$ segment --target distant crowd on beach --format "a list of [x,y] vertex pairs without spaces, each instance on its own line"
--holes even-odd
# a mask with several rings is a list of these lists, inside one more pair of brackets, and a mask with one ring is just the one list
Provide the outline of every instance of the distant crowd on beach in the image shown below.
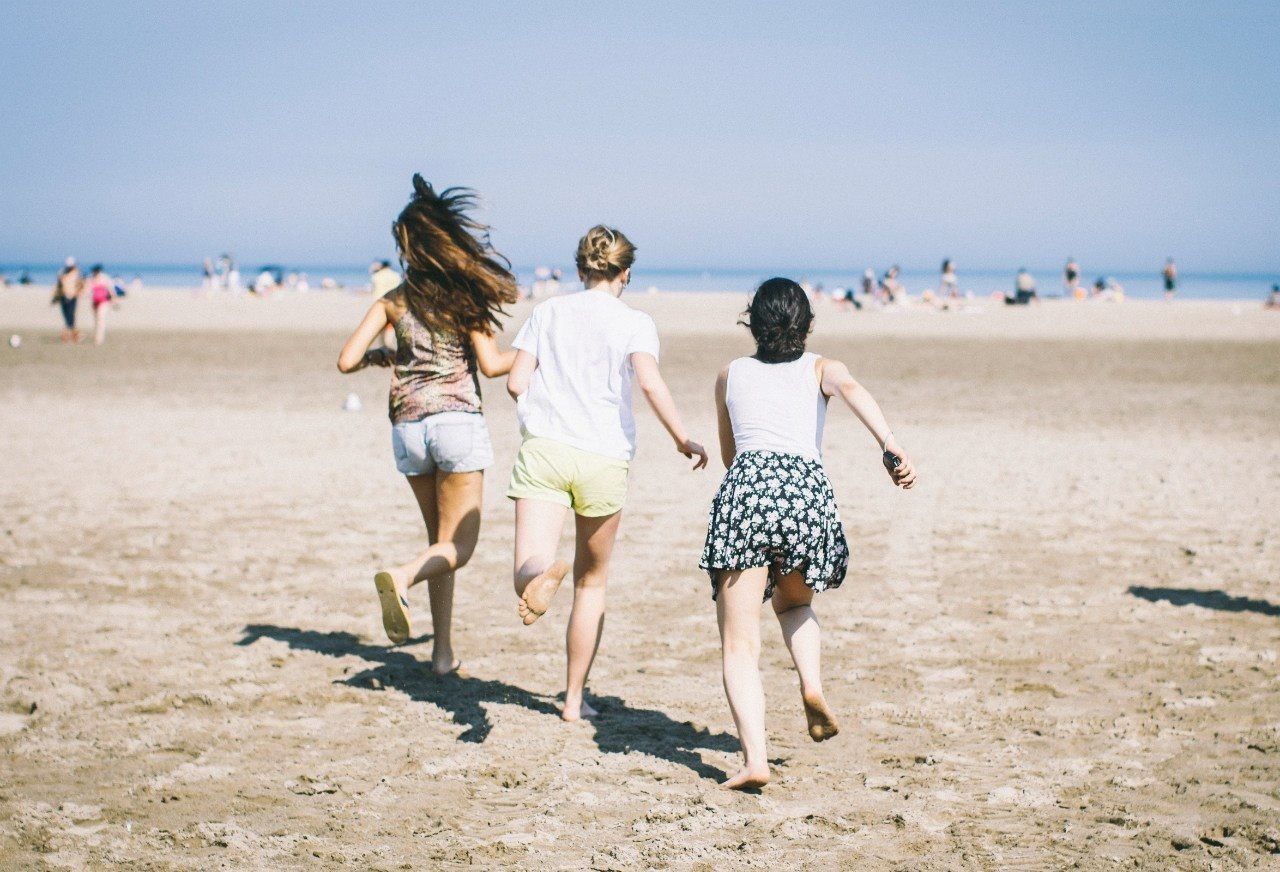
[[[279,290],[285,290],[303,293],[311,291],[311,284],[307,273],[294,271],[286,272],[282,267],[275,265],[265,265],[260,267],[253,281],[247,285],[243,282],[241,272],[233,254],[224,253],[215,260],[208,258],[204,259],[200,293],[228,292],[234,294],[246,293],[254,296],[267,297]],[[344,285],[330,277],[323,277],[318,286],[326,290],[342,289]]]
[[[967,303],[988,299],[1006,305],[1029,305],[1040,301],[1038,283],[1027,268],[1020,268],[1014,276],[1012,293],[995,289],[987,295],[981,295],[972,290],[962,290],[954,261],[948,258],[942,262],[937,286],[928,286],[913,296],[900,279],[901,268],[895,264],[878,277],[873,269],[867,268],[857,286],[837,286],[828,293],[821,283],[814,284],[802,279],[801,285],[815,303],[828,298],[838,309],[857,310],[877,306],[881,307],[914,305],[943,310],[959,309]],[[1099,276],[1090,286],[1081,282],[1081,268],[1074,258],[1068,258],[1063,268],[1063,296],[1078,301],[1124,302],[1125,288],[1113,277]],[[1174,262],[1170,257],[1162,272],[1166,299],[1171,299],[1176,289],[1177,274]]]

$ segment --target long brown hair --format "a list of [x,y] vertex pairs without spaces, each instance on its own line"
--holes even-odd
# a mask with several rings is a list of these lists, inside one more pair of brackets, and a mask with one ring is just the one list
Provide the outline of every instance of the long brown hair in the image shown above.
[[433,331],[449,332],[463,339],[472,331],[491,332],[502,325],[497,316],[504,313],[503,306],[518,300],[517,285],[508,260],[491,247],[488,227],[467,214],[476,203],[475,193],[465,188],[451,187],[439,193],[417,173],[413,177],[414,195],[392,225],[405,278],[404,287],[405,303],[416,319]]

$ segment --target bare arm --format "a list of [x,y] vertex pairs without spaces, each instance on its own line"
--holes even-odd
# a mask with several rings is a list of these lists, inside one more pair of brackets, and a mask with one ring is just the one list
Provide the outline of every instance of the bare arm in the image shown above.
[[677,450],[688,458],[698,457],[694,470],[707,466],[708,456],[704,447],[688,437],[670,392],[659,370],[656,358],[647,352],[634,352],[629,356],[637,382],[652,409],[675,442]]
[[715,387],[715,398],[717,411],[719,443],[722,462],[726,468],[730,467],[736,456],[737,450],[726,399],[729,369],[727,365],[720,373],[717,379]]
[[470,338],[480,372],[486,377],[494,378],[506,375],[510,372],[516,357],[516,352],[513,348],[503,352],[499,347],[496,337],[491,333],[479,331],[471,331]]
[[512,398],[517,400],[528,390],[533,374],[537,367],[538,362],[536,357],[524,350],[518,350],[510,367],[507,382],[507,391]]
[[370,353],[369,347],[388,325],[388,315],[386,305],[383,300],[376,300],[371,306],[361,322],[344,345],[340,353],[337,366],[340,372],[351,373],[370,365],[389,366],[391,362],[391,355],[387,349],[379,349]]
[[896,469],[889,469],[889,473],[895,484],[909,490],[915,482],[916,472],[910,459],[892,434],[882,411],[872,395],[853,378],[846,365],[838,361],[824,359],[819,362],[821,391],[828,397],[839,396],[875,438],[883,450],[893,453],[902,461]]

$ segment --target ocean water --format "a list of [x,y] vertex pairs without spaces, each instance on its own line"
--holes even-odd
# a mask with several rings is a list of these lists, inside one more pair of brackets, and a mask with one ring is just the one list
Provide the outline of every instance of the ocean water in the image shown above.
[[[632,290],[749,292],[763,280],[777,275],[822,285],[825,290],[860,286],[863,268],[843,270],[791,268],[761,269],[646,269],[642,265],[633,270]],[[1233,300],[1260,300],[1266,296],[1272,284],[1280,282],[1280,273],[1209,273],[1183,272],[1179,277],[1178,298]],[[202,279],[200,264],[170,264],[106,263],[107,270],[127,283],[138,277],[145,285],[182,288],[198,288]],[[347,289],[358,290],[368,287],[368,273],[362,265],[280,265],[284,272],[305,274],[312,288],[318,288],[322,280],[329,277]],[[1117,271],[1103,273],[1083,272],[1082,282],[1089,286],[1101,274],[1121,284],[1129,297],[1155,299],[1164,294],[1159,264],[1149,272]],[[995,291],[1011,292],[1017,268],[961,270],[958,275],[961,291],[985,297]],[[0,263],[0,271],[13,283],[25,270],[36,284],[49,284],[56,273],[58,264]],[[904,269],[898,278],[912,295],[938,286],[939,273],[935,270]],[[1063,293],[1061,268],[1031,270],[1042,296],[1051,297]],[[534,267],[523,267],[515,270],[522,285],[527,287],[535,281]],[[242,283],[250,285],[262,266],[254,263],[241,269]],[[566,276],[574,276],[572,264],[560,267]],[[577,282],[565,282],[564,288],[574,287]],[[883,274],[884,266],[875,268],[877,275]]]

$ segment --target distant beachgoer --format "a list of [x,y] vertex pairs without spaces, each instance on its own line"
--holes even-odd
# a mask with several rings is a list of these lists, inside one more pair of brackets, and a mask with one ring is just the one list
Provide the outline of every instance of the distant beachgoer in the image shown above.
[[1076,299],[1083,299],[1083,294],[1080,283],[1080,269],[1074,258],[1069,257],[1064,269],[1064,276],[1063,278],[1064,290],[1067,296]]
[[279,282],[275,275],[270,268],[264,267],[257,276],[251,289],[252,292],[261,296],[267,296],[273,291],[279,289]]
[[886,303],[895,303],[903,293],[904,289],[902,285],[898,280],[900,269],[896,263],[887,270],[880,283],[880,289],[884,297]]
[[202,274],[201,291],[206,294],[212,293],[218,286],[218,280],[214,265],[211,259],[205,258],[203,263]]
[[371,265],[370,271],[371,291],[374,297],[384,297],[401,284],[402,278],[388,260],[380,260]]
[[1280,310],[1280,284],[1273,284],[1266,302],[1264,304],[1264,309]]
[[822,462],[823,432],[829,399],[839,396],[878,441],[893,484],[908,490],[917,481],[913,464],[893,435],[874,397],[854,379],[846,365],[805,350],[814,315],[806,295],[794,281],[775,277],[759,286],[746,312],[746,323],[756,342],[756,354],[734,360],[718,374],[716,393],[721,458],[728,470],[712,503],[700,565],[709,575],[722,643],[723,682],[743,752],[744,766],[723,784],[732,790],[760,787],[769,781],[763,689],[759,669],[761,603],[770,599],[798,675],[809,735],[817,743],[835,736],[840,728],[824,697],[821,678],[819,626],[811,604],[816,593],[841,586],[848,568],[849,550],[832,487]]
[[27,286],[33,284],[33,280],[28,270],[24,269],[20,273],[17,282],[18,286]]
[[1094,283],[1091,297],[1099,297],[1103,295],[1107,286],[1107,282],[1105,277],[1098,277]]
[[1005,296],[1005,303],[1011,305],[1026,305],[1033,301],[1038,301],[1035,280],[1025,268],[1020,268],[1015,279],[1015,297]]
[[[580,239],[575,257],[584,290],[548,299],[535,307],[513,343],[518,352],[508,379],[508,391],[515,400],[523,437],[506,495],[515,501],[513,582],[523,623],[531,624],[547,611],[565,575],[574,570],[574,598],[567,631],[567,683],[562,718],[571,722],[597,713],[583,697],[586,681],[603,632],[606,587],[610,561],[627,492],[629,467],[636,450],[636,431],[632,408],[632,386],[637,384],[672,439],[677,453],[696,460],[694,470],[707,464],[706,449],[688,436],[658,365],[659,339],[653,319],[619,300],[630,279],[635,247],[620,231],[597,224]],[[573,565],[556,557],[566,510],[575,514],[576,552]]]
[[74,258],[68,257],[55,280],[51,303],[58,305],[64,322],[64,327],[61,333],[61,341],[76,343],[80,342],[80,333],[76,326],[76,319],[79,300],[85,284],[84,277]]
[[[475,548],[480,527],[484,470],[494,461],[490,438],[483,416],[477,372],[493,378],[509,372],[515,351],[500,351],[496,338],[504,305],[516,301],[515,280],[505,260],[487,244],[487,229],[468,214],[475,198],[469,190],[453,188],[438,193],[418,175],[413,176],[414,195],[392,226],[406,274],[404,281],[388,295],[376,299],[341,351],[337,367],[346,374],[370,365],[393,367],[389,401],[393,449],[398,471],[406,476],[427,527],[429,547],[408,563],[378,572],[373,580],[381,603],[384,629],[392,643],[404,643],[412,633],[407,593],[414,585],[427,580],[433,627],[432,670],[443,675],[459,668],[450,640],[455,572],[467,564]],[[397,349],[370,348],[389,324],[396,330]]]
[[861,285],[862,295],[869,300],[875,297],[876,291],[876,286],[875,273],[871,268],[867,268],[864,272]]
[[953,262],[949,259],[945,259],[942,265],[941,272],[941,280],[939,292],[940,296],[947,298],[957,298],[960,296],[958,286],[958,280],[955,272]]
[[94,313],[94,345],[99,346],[105,342],[107,313],[115,298],[114,287],[114,281],[104,271],[102,265],[93,265],[88,281],[88,288]]
[[1173,257],[1168,257],[1162,273],[1164,288],[1164,298],[1167,300],[1172,300],[1177,288],[1177,269]]

